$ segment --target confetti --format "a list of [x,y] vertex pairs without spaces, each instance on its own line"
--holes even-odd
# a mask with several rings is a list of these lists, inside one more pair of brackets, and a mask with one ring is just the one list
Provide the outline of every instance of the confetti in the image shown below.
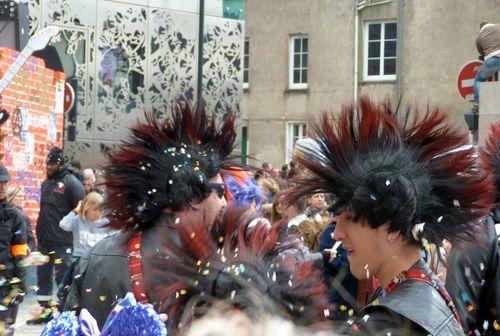
[[354,311],[355,310],[351,309],[348,311],[348,314],[351,318],[354,314]]
[[324,309],[324,311],[323,312],[325,317],[329,317],[330,315],[329,309]]
[[106,296],[99,296],[99,298],[101,301],[105,301],[106,300]]
[[385,183],[386,185],[387,186],[388,186],[392,183],[388,180],[387,179]]

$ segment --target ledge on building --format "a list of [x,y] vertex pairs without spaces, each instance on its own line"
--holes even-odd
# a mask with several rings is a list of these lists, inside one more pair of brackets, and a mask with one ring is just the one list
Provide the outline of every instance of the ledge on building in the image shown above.
[[308,94],[309,92],[309,87],[301,88],[294,88],[286,87],[284,91],[285,94],[295,93],[300,94]]
[[358,83],[361,85],[376,84],[395,84],[397,83],[397,79],[389,79],[385,80],[362,80]]

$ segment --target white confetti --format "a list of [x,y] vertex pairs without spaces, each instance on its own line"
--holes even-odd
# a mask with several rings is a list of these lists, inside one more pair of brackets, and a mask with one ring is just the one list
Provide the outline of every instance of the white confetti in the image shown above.
[[442,221],[443,217],[444,216],[441,216],[437,218],[437,221],[438,223]]
[[418,223],[420,224],[415,224],[411,231],[414,239],[417,241],[419,241],[419,234],[423,231],[425,224],[426,223]]
[[387,179],[385,183],[386,185],[387,186],[388,186],[392,183],[388,180]]

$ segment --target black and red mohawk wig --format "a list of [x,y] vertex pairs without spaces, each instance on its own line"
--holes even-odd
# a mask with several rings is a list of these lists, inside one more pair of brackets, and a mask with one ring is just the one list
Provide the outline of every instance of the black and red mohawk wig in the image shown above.
[[220,126],[216,126],[215,115],[211,115],[206,111],[204,103],[198,103],[193,109],[188,102],[178,102],[174,107],[172,115],[160,121],[153,112],[146,113],[146,120],[137,122],[131,128],[131,134],[115,150],[108,154],[109,164],[105,167],[106,187],[108,194],[107,207],[110,211],[110,226],[130,233],[144,230],[167,207],[173,212],[185,209],[193,202],[203,200],[211,194],[209,179],[217,175],[220,169],[227,165],[238,166],[231,155],[236,137],[234,112],[227,113]]
[[424,239],[439,246],[444,238],[453,242],[469,238],[473,235],[473,228],[478,219],[487,214],[491,205],[493,186],[488,171],[477,167],[477,156],[473,147],[468,145],[468,135],[451,126],[447,116],[439,108],[428,106],[424,114],[416,107],[400,111],[401,119],[388,101],[378,104],[365,97],[361,97],[357,106],[344,106],[340,114],[324,113],[319,121],[313,127],[315,146],[299,148],[295,160],[311,172],[311,177],[298,181],[299,185],[290,195],[290,203],[300,197],[318,192],[332,193],[338,198],[333,210],[340,212],[348,206],[356,217],[366,219],[371,227],[375,228],[387,222],[391,232],[400,231],[405,239],[418,244]]
[[322,280],[321,271],[309,261],[304,261],[299,241],[286,233],[286,223],[279,223],[272,226],[265,220],[257,218],[253,210],[237,207],[228,207],[219,226],[209,230],[200,217],[188,212],[183,213],[190,217],[180,216],[177,231],[182,247],[163,237],[158,238],[167,258],[157,258],[145,256],[144,261],[153,273],[149,291],[160,301],[156,303],[158,310],[167,313],[169,317],[168,325],[175,330],[187,325],[195,318],[201,317],[216,302],[224,302],[234,308],[244,311],[249,314],[278,314],[301,325],[314,325],[327,319],[329,306],[326,287]]
[[492,172],[494,176],[495,182],[496,191],[495,203],[499,204],[500,200],[500,122],[496,122],[491,125],[491,129],[489,137],[486,141],[485,146],[482,151],[482,156],[483,160],[486,165]]

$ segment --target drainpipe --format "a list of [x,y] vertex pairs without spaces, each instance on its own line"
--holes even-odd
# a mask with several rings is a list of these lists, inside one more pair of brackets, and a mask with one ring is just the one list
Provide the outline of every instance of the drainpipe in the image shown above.
[[199,15],[199,25],[198,48],[198,58],[197,81],[197,99],[199,102],[202,98],[202,91],[203,69],[203,56],[204,34],[204,27],[205,5],[205,0],[200,0]]
[[354,96],[354,103],[357,104],[358,88],[358,39],[359,31],[358,33],[359,25],[359,0],[355,0],[355,14],[354,41],[354,86],[353,90]]
[[399,10],[397,22],[397,63],[396,68],[397,90],[397,100],[401,99],[402,92],[401,88],[402,84],[403,68],[402,69],[403,63],[403,40],[404,32],[403,28],[404,12],[404,0],[399,0]]

